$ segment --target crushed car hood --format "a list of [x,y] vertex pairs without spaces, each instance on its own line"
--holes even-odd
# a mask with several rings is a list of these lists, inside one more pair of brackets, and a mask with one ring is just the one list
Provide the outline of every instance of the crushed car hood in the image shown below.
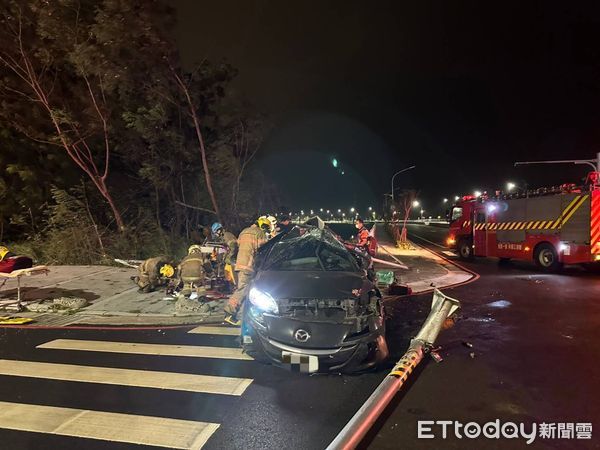
[[363,288],[363,274],[354,272],[294,271],[264,271],[258,273],[254,281],[253,285],[262,291],[267,292],[276,299],[306,298],[339,299],[357,298],[356,292],[351,292]]

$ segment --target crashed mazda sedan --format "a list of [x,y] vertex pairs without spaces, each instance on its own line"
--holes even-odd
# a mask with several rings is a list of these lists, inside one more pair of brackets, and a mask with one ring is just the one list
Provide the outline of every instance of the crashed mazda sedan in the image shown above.
[[271,363],[302,372],[354,372],[371,368],[387,358],[388,352],[385,336],[385,319],[381,296],[368,271],[369,260],[347,249],[330,230],[324,227],[300,225],[266,243],[258,252],[255,264],[256,275],[251,284],[243,312],[242,339],[244,350],[258,361]]

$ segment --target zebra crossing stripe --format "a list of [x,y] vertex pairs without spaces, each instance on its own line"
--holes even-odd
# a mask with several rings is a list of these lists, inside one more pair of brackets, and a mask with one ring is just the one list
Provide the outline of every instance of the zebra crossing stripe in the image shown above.
[[36,348],[66,350],[135,354],[165,356],[174,356],[204,358],[233,359],[236,360],[253,360],[250,356],[242,352],[242,348],[179,345],[157,344],[122,342],[87,340],[65,339],[58,339],[37,346]]
[[90,383],[127,386],[203,393],[240,396],[252,382],[252,379],[189,374],[103,367],[13,360],[0,359],[0,375]]
[[157,417],[47,406],[5,402],[0,401],[0,428],[22,431],[92,439],[106,441],[178,449],[201,449],[214,432],[219,428],[219,424]]
[[239,328],[219,326],[199,326],[191,330],[187,333],[196,334],[206,334],[219,335],[236,336],[240,336],[241,332]]

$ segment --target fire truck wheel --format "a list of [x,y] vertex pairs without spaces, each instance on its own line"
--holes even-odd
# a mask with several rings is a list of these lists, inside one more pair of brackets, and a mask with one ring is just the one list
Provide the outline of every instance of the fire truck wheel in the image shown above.
[[473,252],[472,243],[470,239],[463,239],[458,242],[458,252],[460,259],[465,260],[469,260],[473,258]]
[[561,268],[561,264],[558,259],[558,255],[553,245],[546,243],[542,243],[537,246],[535,250],[534,257],[535,263],[541,268],[548,271],[555,271]]

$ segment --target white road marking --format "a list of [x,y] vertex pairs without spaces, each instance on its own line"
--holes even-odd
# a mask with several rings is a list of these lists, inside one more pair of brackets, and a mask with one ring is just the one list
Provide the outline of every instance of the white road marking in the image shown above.
[[233,359],[236,360],[252,360],[252,358],[246,354],[239,348],[179,345],[157,344],[86,340],[64,339],[58,339],[37,346],[36,348],[66,350],[89,351],[115,353],[140,354],[144,355],[175,356],[203,358]]
[[239,336],[240,334],[240,329],[235,327],[215,326],[199,326],[191,330],[187,333],[196,334],[209,334],[218,335]]
[[15,376],[81,382],[163,389],[203,393],[240,396],[252,382],[252,379],[177,373],[89,366],[0,359],[0,375]]
[[196,450],[202,448],[213,433],[219,428],[219,424],[176,419],[76,409],[5,402],[0,402],[0,428],[23,431],[93,439],[114,442],[119,442],[178,449],[191,449]]
[[446,250],[447,251],[443,251],[441,252],[447,256],[449,256],[454,257],[458,255],[456,253],[452,251]]

